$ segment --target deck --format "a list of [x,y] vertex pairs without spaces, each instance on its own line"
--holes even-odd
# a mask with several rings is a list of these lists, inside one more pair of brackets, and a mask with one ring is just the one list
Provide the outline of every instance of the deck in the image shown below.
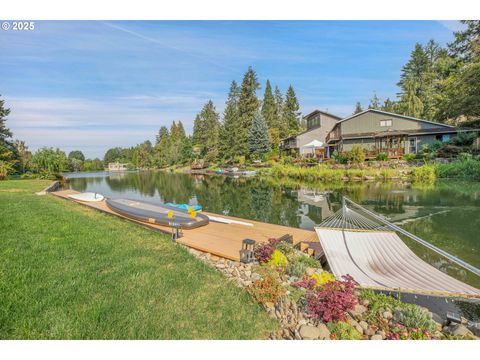
[[[183,236],[176,241],[191,248],[205,252],[228,259],[238,261],[240,260],[240,251],[243,239],[252,239],[259,243],[264,243],[270,238],[277,238],[287,234],[292,235],[294,244],[309,242],[318,242],[315,232],[296,228],[248,220],[227,216],[202,212],[203,214],[251,223],[254,226],[248,226],[236,224],[227,224],[212,222],[205,226],[199,228],[188,230],[183,230]],[[106,205],[105,201],[88,203],[74,200],[67,196],[71,194],[78,194],[79,192],[72,190],[62,190],[50,193],[53,195],[68,200],[73,201],[105,213],[119,217],[157,231],[170,234],[171,230],[170,227],[146,223],[134,220],[121,215],[113,211]]]

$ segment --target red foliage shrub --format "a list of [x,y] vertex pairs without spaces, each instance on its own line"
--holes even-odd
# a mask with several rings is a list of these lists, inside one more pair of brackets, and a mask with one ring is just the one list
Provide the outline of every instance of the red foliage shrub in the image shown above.
[[275,303],[280,296],[284,295],[285,291],[278,279],[271,274],[263,279],[257,280],[253,284],[249,289],[251,293],[255,298],[258,301],[262,303],[270,302]]
[[274,238],[270,238],[267,243],[261,244],[255,247],[254,251],[254,255],[257,260],[261,263],[264,263],[269,261],[279,242],[279,240]]
[[317,284],[317,281],[313,278],[308,278],[292,283],[292,286],[299,288],[304,288],[308,290],[314,290]]
[[322,318],[324,322],[337,321],[344,321],[348,311],[353,310],[358,301],[357,297],[353,294],[354,286],[354,282],[351,276],[348,275],[343,277],[346,280],[342,281],[338,280],[326,283],[320,291],[307,293],[307,310],[312,318]]

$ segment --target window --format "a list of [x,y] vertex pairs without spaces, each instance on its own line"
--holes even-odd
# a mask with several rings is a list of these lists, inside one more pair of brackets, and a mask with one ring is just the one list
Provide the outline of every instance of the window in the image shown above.
[[414,138],[409,138],[409,153],[414,154],[418,153],[417,152],[417,139],[416,137]]
[[390,119],[388,120],[380,120],[380,126],[383,127],[391,127],[392,125],[392,120]]
[[320,115],[318,115],[314,117],[307,120],[307,128],[309,129],[315,127],[321,126]]

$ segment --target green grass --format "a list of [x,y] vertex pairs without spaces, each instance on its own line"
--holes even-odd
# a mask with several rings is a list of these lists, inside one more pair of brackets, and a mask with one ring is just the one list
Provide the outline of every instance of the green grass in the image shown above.
[[245,291],[228,282],[220,273],[208,267],[163,235],[71,202],[50,196],[37,196],[32,193],[42,189],[49,181],[0,181],[0,339],[244,339],[263,338],[278,326]]

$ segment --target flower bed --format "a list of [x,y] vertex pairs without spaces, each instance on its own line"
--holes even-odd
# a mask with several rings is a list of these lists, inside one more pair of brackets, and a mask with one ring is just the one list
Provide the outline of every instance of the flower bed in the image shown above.
[[320,262],[297,249],[290,244],[271,238],[267,243],[257,246],[254,251],[257,263],[245,264],[227,260],[191,249],[190,252],[223,273],[240,287],[245,288],[260,305],[273,317],[280,321],[281,330],[271,334],[270,339],[310,339],[355,340],[363,339],[378,340],[401,340],[406,339],[419,340],[442,339],[467,339],[475,337],[465,324],[445,326],[434,321],[428,309],[415,305],[405,303],[394,297],[369,290],[357,289],[354,279],[349,276],[339,280],[322,268]]

